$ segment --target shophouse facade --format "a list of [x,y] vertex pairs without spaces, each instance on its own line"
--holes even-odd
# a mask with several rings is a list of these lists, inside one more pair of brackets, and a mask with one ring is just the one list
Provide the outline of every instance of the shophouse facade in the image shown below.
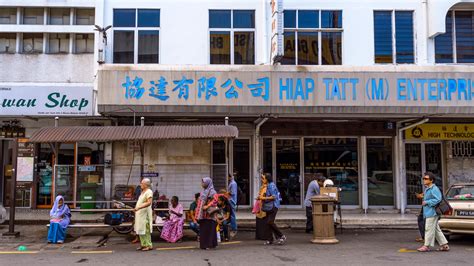
[[[159,141],[149,144],[139,153],[131,142],[104,143],[103,161],[104,199],[113,197],[116,186],[136,182],[144,171],[154,176],[158,191],[166,196],[179,195],[188,205],[199,188],[199,178],[210,174],[221,187],[225,187],[226,173],[234,173],[243,196],[239,205],[251,207],[259,188],[259,172],[271,172],[281,192],[283,208],[301,209],[306,187],[314,174],[322,173],[342,189],[341,198],[343,208],[364,210],[389,209],[402,212],[419,204],[413,193],[421,191],[421,174],[428,170],[438,175],[438,184],[445,189],[454,183],[472,181],[473,172],[474,108],[474,1],[451,0],[385,1],[265,1],[261,0],[233,1],[145,1],[95,0],[95,24],[102,28],[108,28],[106,43],[103,33],[97,34],[91,68],[97,70],[97,78],[92,81],[97,91],[97,111],[108,124],[128,126],[140,123],[140,116],[146,126],[224,124],[225,116],[239,131],[239,137],[226,143],[220,140]],[[58,173],[74,172],[73,199],[79,195],[79,170]],[[76,154],[73,170],[87,163]]]

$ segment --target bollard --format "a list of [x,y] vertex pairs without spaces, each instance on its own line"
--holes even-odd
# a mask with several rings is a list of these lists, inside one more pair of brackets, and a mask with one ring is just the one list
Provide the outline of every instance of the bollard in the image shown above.
[[335,236],[334,219],[333,221],[334,205],[335,199],[324,195],[319,195],[311,198],[312,205],[313,225],[313,238],[310,242],[317,244],[334,244],[339,243]]

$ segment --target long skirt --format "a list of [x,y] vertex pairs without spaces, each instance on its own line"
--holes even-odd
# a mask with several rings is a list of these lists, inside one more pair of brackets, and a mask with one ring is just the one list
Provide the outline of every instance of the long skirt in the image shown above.
[[203,249],[213,248],[217,247],[218,244],[217,239],[217,222],[211,219],[201,219],[200,221],[199,219],[200,233],[200,248]]
[[170,221],[166,221],[163,226],[163,229],[161,234],[161,238],[162,238],[168,242],[173,243],[177,242],[177,241],[183,237],[183,227],[184,221],[180,219],[178,220]]
[[258,240],[267,240],[270,232],[269,231],[267,228],[267,216],[263,217],[265,218],[256,218],[256,232],[255,239]]
[[49,243],[62,243],[65,241],[66,233],[66,229],[61,226],[60,224],[55,222],[51,222],[50,225],[47,238]]

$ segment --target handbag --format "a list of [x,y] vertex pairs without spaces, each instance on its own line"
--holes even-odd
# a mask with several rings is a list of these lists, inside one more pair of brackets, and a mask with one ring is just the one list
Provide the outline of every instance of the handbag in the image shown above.
[[435,207],[435,212],[436,210],[437,215],[450,215],[452,212],[452,208],[449,203],[446,199],[445,199],[444,194],[441,200]]
[[220,211],[221,210],[217,207],[216,207],[210,206],[212,207],[209,207],[206,211],[209,216],[211,216],[215,213]]
[[253,205],[252,213],[255,214],[259,213],[261,210],[261,201],[259,200],[255,200],[254,207]]

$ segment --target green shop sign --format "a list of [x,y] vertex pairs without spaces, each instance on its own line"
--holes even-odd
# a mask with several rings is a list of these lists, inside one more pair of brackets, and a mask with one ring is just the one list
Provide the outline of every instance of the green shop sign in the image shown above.
[[77,116],[92,115],[92,92],[93,88],[90,86],[40,86],[10,86],[0,85],[0,115],[18,115],[41,116],[48,116],[52,115],[59,116]]

